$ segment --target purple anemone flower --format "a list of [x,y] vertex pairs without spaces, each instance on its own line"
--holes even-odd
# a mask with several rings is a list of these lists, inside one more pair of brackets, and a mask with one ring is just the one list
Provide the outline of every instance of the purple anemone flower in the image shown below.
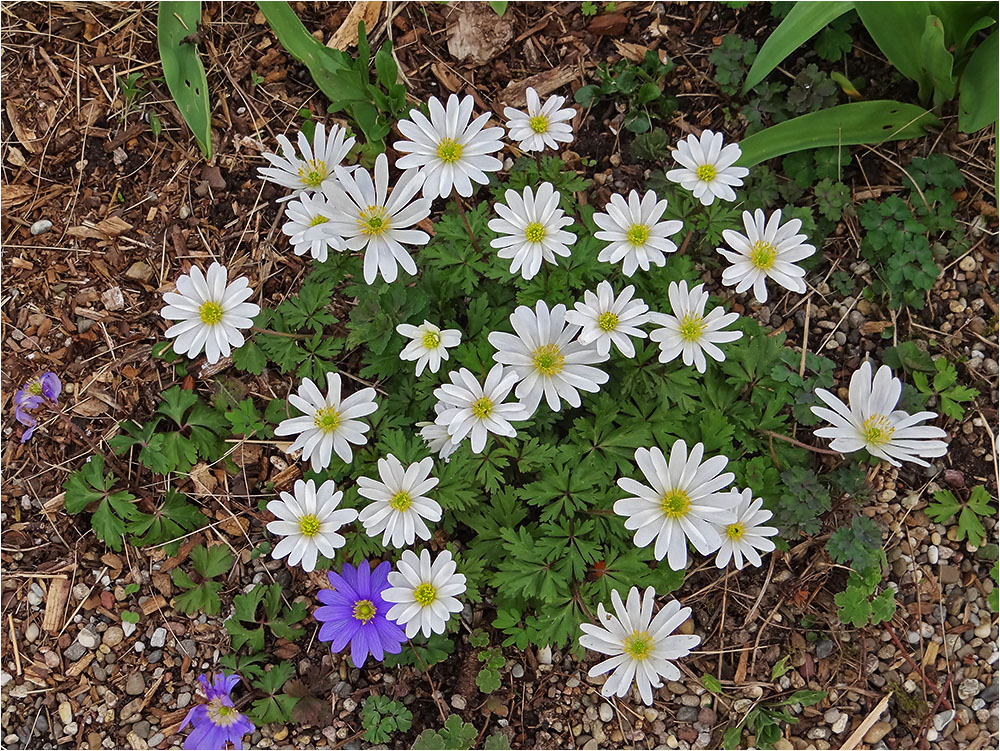
[[372,570],[367,560],[363,560],[358,568],[345,563],[339,575],[332,572],[328,574],[332,589],[323,589],[317,595],[323,605],[315,610],[315,618],[322,623],[319,633],[320,640],[331,642],[331,651],[335,653],[343,650],[349,643],[351,647],[351,658],[354,665],[360,669],[370,653],[376,660],[382,660],[385,654],[398,654],[406,638],[403,628],[385,618],[391,604],[383,599],[382,593],[389,588],[388,577],[392,565],[385,561]]
[[190,724],[193,728],[184,744],[184,749],[225,749],[227,743],[231,743],[234,747],[243,748],[242,740],[244,735],[253,731],[256,727],[247,717],[236,710],[230,695],[233,688],[242,680],[238,674],[228,674],[220,672],[209,678],[202,674],[199,679],[207,701],[192,708],[186,716],[180,730]]
[[16,420],[28,428],[23,434],[20,440],[24,443],[30,439],[37,424],[37,420],[29,412],[35,410],[47,400],[55,403],[61,391],[61,381],[55,373],[47,372],[30,380],[14,395],[15,413]]

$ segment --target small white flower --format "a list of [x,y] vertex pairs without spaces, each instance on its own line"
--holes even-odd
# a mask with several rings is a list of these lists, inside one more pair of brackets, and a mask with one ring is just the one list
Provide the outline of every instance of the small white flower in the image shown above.
[[[453,442],[449,434],[447,425],[440,425],[435,422],[420,421],[415,424],[420,430],[420,435],[431,451],[437,453],[442,460],[446,462],[450,462],[450,456],[458,449],[460,444]],[[434,404],[435,416],[438,416],[447,409],[446,405],[439,401]]]
[[420,376],[425,366],[429,365],[432,373],[437,373],[443,360],[449,360],[448,349],[459,345],[461,341],[461,331],[453,329],[443,330],[437,326],[425,320],[419,327],[408,324],[401,324],[396,327],[397,333],[412,340],[403,349],[400,354],[400,358],[405,361],[416,361],[416,376]]
[[723,134],[704,129],[700,139],[692,134],[679,142],[672,156],[683,167],[666,172],[666,177],[689,191],[705,205],[713,203],[716,197],[726,201],[734,201],[737,196],[732,186],[740,187],[750,171],[743,167],[733,166],[742,154],[738,144],[730,144],[723,147]]
[[313,381],[308,378],[303,379],[296,394],[289,394],[288,402],[305,414],[284,420],[275,429],[275,436],[298,435],[287,453],[302,449],[302,461],[311,460],[313,470],[317,472],[329,467],[333,451],[346,463],[350,463],[353,457],[351,444],[364,445],[368,439],[364,434],[371,426],[357,419],[377,411],[374,388],[365,388],[341,400],[341,378],[339,374],[327,373],[328,394],[324,397]]
[[760,499],[753,499],[752,490],[746,489],[739,491],[733,488],[735,520],[720,528],[721,544],[714,564],[721,569],[726,568],[731,558],[737,571],[742,569],[745,562],[758,568],[763,562],[758,551],[769,552],[775,550],[775,544],[768,538],[778,533],[777,528],[761,525],[772,517],[772,512],[762,508],[764,502]]
[[947,444],[939,439],[947,437],[947,433],[938,427],[917,424],[937,417],[937,413],[925,411],[910,415],[906,411],[895,409],[902,391],[902,381],[893,377],[889,366],[882,365],[872,379],[872,365],[867,361],[852,375],[849,386],[849,406],[824,388],[816,389],[816,395],[832,409],[812,406],[812,412],[833,425],[814,431],[818,437],[831,438],[830,448],[844,453],[850,453],[864,448],[871,454],[898,467],[905,460],[925,467],[929,464],[920,457],[940,457],[947,452]]
[[624,356],[631,358],[636,353],[629,337],[646,338],[646,333],[638,328],[649,321],[648,306],[640,299],[633,300],[634,286],[628,285],[616,299],[612,285],[606,280],[598,283],[597,292],[585,291],[584,302],[575,302],[575,310],[566,312],[566,322],[583,327],[577,340],[582,344],[595,346],[599,354],[608,356],[612,342]]
[[530,279],[538,273],[543,260],[552,263],[556,263],[556,256],[566,257],[570,255],[569,247],[577,237],[561,228],[573,224],[573,219],[566,216],[559,206],[560,196],[551,183],[545,182],[539,188],[535,195],[530,186],[525,186],[522,195],[511,189],[505,192],[506,204],[495,204],[495,209],[500,218],[489,220],[488,227],[500,235],[489,243],[497,249],[499,258],[512,259],[510,271],[515,274],[519,269],[524,279]]
[[723,237],[734,251],[718,248],[718,252],[732,264],[723,271],[722,284],[729,286],[736,285],[736,292],[741,293],[752,287],[756,299],[762,303],[767,301],[766,279],[770,278],[788,290],[799,293],[806,292],[805,271],[794,263],[815,254],[815,247],[804,242],[808,236],[804,234],[797,234],[802,225],[801,219],[793,219],[781,226],[781,211],[777,209],[765,223],[765,213],[758,208],[752,215],[749,211],[743,211],[743,221],[747,235],[728,229],[723,231]]
[[326,481],[317,489],[314,480],[296,480],[292,493],[282,492],[279,500],[271,500],[266,507],[279,520],[270,522],[265,526],[269,532],[283,537],[272,550],[272,558],[278,559],[288,556],[288,564],[292,566],[300,563],[305,572],[314,571],[318,554],[333,559],[336,549],[345,546],[346,539],[336,531],[359,516],[355,509],[337,509],[343,498],[343,493],[336,490],[333,480]]
[[577,113],[574,108],[561,108],[566,100],[564,96],[551,96],[542,104],[535,88],[529,87],[525,90],[527,113],[511,107],[505,107],[503,112],[507,120],[506,126],[511,140],[519,141],[519,148],[525,152],[542,151],[547,148],[558,149],[558,143],[570,143],[573,139],[573,130],[569,123]]
[[634,543],[640,547],[645,547],[655,540],[654,554],[657,561],[666,557],[671,570],[680,571],[686,567],[688,558],[687,540],[691,541],[700,554],[707,555],[719,548],[721,541],[718,525],[731,523],[736,500],[730,492],[718,492],[732,483],[735,474],[723,471],[728,463],[727,456],[715,456],[703,462],[704,444],[694,444],[689,455],[685,441],[677,440],[671,448],[668,464],[660,448],[640,448],[635,451],[635,460],[651,488],[630,478],[621,478],[616,482],[621,489],[634,495],[614,503],[615,514],[626,517],[625,528],[635,530]]
[[446,625],[452,614],[462,611],[462,605],[456,597],[466,591],[466,576],[455,572],[457,567],[449,550],[442,551],[433,562],[429,550],[422,549],[419,558],[411,550],[404,551],[396,566],[396,570],[388,574],[389,588],[382,592],[383,599],[393,604],[386,616],[405,628],[406,637],[411,638],[421,631],[425,637],[430,637],[432,633],[444,633]]
[[668,238],[683,229],[683,222],[675,220],[660,221],[667,207],[666,199],[658,201],[653,191],[647,191],[641,200],[637,191],[632,190],[627,201],[619,194],[613,194],[603,213],[594,213],[594,222],[602,229],[594,234],[596,238],[610,243],[599,253],[598,260],[613,264],[623,261],[623,272],[631,277],[638,268],[648,272],[651,264],[661,267],[665,265],[666,254],[677,251],[677,245]]
[[390,454],[377,462],[381,482],[363,476],[358,478],[359,494],[373,501],[361,511],[359,518],[369,536],[375,537],[384,532],[382,540],[382,546],[402,547],[413,544],[416,537],[426,540],[432,535],[423,519],[435,522],[441,520],[442,510],[439,504],[424,495],[438,484],[438,479],[430,476],[433,466],[433,458],[426,458],[405,468],[394,455]]
[[578,390],[595,393],[608,381],[608,375],[591,364],[605,362],[609,356],[600,354],[595,347],[585,345],[573,340],[580,327],[566,323],[566,305],[559,304],[550,309],[545,301],[539,299],[533,312],[528,306],[519,306],[509,318],[515,333],[491,332],[487,339],[498,350],[493,357],[495,361],[512,367],[519,380],[515,393],[527,409],[529,417],[536,410],[543,393],[550,408],[557,412],[561,410],[561,399],[573,407],[580,407],[581,399]]
[[208,363],[214,364],[246,342],[240,329],[250,328],[253,324],[251,319],[260,312],[259,306],[245,301],[254,294],[246,277],[240,277],[227,284],[228,271],[222,265],[213,262],[206,276],[199,267],[193,266],[188,274],[180,276],[176,283],[177,292],[166,292],[163,297],[166,306],[160,312],[165,319],[178,322],[168,328],[164,335],[168,338],[175,338],[173,349],[179,354],[194,358],[204,349]]
[[702,640],[698,635],[673,634],[691,615],[691,608],[682,608],[676,600],[669,600],[653,618],[653,610],[656,593],[652,586],[646,589],[640,602],[638,587],[632,587],[624,604],[616,589],[611,594],[615,615],[609,614],[602,603],[598,603],[598,624],[581,623],[582,636],[578,639],[581,647],[612,656],[589,669],[588,677],[593,677],[612,671],[601,689],[602,696],[625,696],[635,682],[644,703],[651,706],[653,699],[653,689],[662,686],[661,677],[669,681],[680,681],[682,672],[670,661],[686,657]]
[[281,147],[282,157],[268,152],[262,155],[273,166],[258,168],[260,178],[294,190],[292,194],[278,201],[286,201],[304,192],[315,192],[327,189],[336,182],[335,167],[341,165],[355,143],[355,138],[347,136],[344,128],[334,125],[327,138],[324,124],[316,123],[312,145],[302,131],[298,133],[297,140],[301,157],[297,155],[294,147],[285,135],[278,135],[277,139]]
[[518,379],[517,374],[499,364],[492,367],[482,386],[469,370],[464,368],[449,373],[450,383],[443,384],[433,392],[443,407],[437,415],[436,424],[445,427],[452,442],[457,446],[466,436],[470,437],[473,453],[483,452],[489,433],[512,438],[517,433],[510,421],[527,419],[529,415],[520,402],[503,404]]
[[344,238],[346,248],[352,251],[364,250],[363,274],[366,284],[372,284],[380,273],[389,284],[397,279],[397,264],[412,276],[417,273],[416,265],[403,245],[425,245],[429,239],[428,233],[411,227],[430,215],[431,203],[429,199],[415,199],[423,178],[415,171],[407,171],[400,178],[390,196],[388,192],[388,161],[385,154],[379,154],[375,161],[374,182],[369,171],[359,168],[351,174],[339,166],[335,171],[340,184],[327,190],[337,211],[330,223],[331,229]]
[[460,196],[469,197],[473,192],[473,183],[484,185],[488,183],[487,173],[502,169],[502,161],[491,155],[502,150],[503,129],[498,127],[483,128],[491,114],[485,112],[470,123],[474,105],[473,97],[467,96],[461,100],[453,93],[447,100],[447,110],[435,96],[428,101],[430,120],[415,108],[409,112],[410,120],[400,120],[396,126],[407,140],[397,141],[392,145],[396,151],[405,154],[395,162],[400,169],[419,168],[424,178],[423,193],[424,198],[448,197],[454,188]]
[[321,192],[311,195],[303,193],[287,204],[285,213],[288,220],[282,225],[282,232],[289,237],[295,254],[301,256],[307,253],[321,263],[327,260],[329,250],[342,251],[345,247],[343,238],[332,229],[331,220],[337,210]]
[[700,374],[706,371],[706,354],[720,362],[725,361],[725,354],[715,345],[734,341],[742,337],[742,331],[722,331],[740,317],[736,312],[726,314],[721,306],[713,309],[705,316],[705,307],[710,295],[700,283],[689,292],[685,280],[678,283],[672,281],[667,289],[673,315],[651,312],[650,319],[661,327],[650,333],[650,339],[660,345],[659,361],[666,363],[680,356],[687,367],[694,363]]

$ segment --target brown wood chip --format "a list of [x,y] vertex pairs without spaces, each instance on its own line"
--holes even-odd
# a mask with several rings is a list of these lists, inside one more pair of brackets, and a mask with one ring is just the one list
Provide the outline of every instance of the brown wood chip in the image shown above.
[[62,627],[64,610],[70,590],[70,585],[67,578],[55,578],[50,582],[46,601],[46,606],[43,617],[42,629],[50,633],[58,633]]

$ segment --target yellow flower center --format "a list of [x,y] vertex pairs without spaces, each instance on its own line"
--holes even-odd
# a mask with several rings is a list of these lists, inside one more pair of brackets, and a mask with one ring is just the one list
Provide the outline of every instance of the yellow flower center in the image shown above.
[[869,417],[862,425],[861,430],[862,436],[866,443],[872,446],[878,447],[886,444],[890,442],[894,433],[895,429],[885,415],[877,414]]
[[682,339],[688,342],[697,342],[701,337],[705,328],[705,324],[702,317],[688,312],[681,321],[679,327],[679,333]]
[[298,175],[305,186],[312,188],[319,188],[328,175],[327,167],[324,161],[316,159],[311,159],[302,163],[298,170]]
[[558,346],[554,344],[547,344],[539,347],[532,353],[532,361],[537,371],[543,376],[550,377],[559,373],[564,369],[565,358]]
[[623,645],[623,652],[634,660],[642,661],[650,657],[654,650],[654,643],[650,634],[646,631],[633,631],[630,635],[625,638]]
[[460,159],[464,148],[454,139],[446,137],[440,141],[436,153],[439,159],[447,164],[454,163]]
[[224,728],[233,725],[239,720],[240,716],[239,712],[233,707],[222,703],[221,699],[217,698],[210,701],[206,706],[208,716],[213,725]]
[[310,538],[315,536],[319,533],[321,524],[317,516],[313,514],[307,514],[299,518],[300,533],[304,536]]
[[660,506],[663,513],[666,517],[674,520],[682,518],[686,516],[691,506],[691,501],[689,496],[686,491],[679,489],[670,489],[665,492],[660,500]]
[[310,221],[309,226],[312,227],[328,222],[330,220],[326,217],[321,215],[317,215]]
[[640,224],[632,224],[626,232],[626,240],[632,245],[638,247],[644,245],[647,241],[651,232],[649,226]]
[[746,526],[741,522],[737,522],[727,526],[725,529],[725,533],[728,538],[733,541],[741,540],[746,535]]
[[525,236],[528,241],[534,243],[542,242],[546,234],[545,228],[540,222],[530,222],[525,229]]
[[431,350],[438,348],[441,342],[441,338],[439,334],[435,332],[428,331],[423,334],[422,343],[426,349]]
[[370,236],[381,236],[389,229],[390,225],[389,219],[383,206],[371,206],[360,211],[359,218],[360,231],[365,235]]
[[26,385],[26,389],[29,394],[36,395],[42,395],[42,387],[40,379],[36,378],[30,382]]
[[330,433],[336,430],[341,422],[341,417],[336,408],[328,406],[317,410],[314,415],[314,424],[317,429],[324,433]]
[[208,301],[203,303],[198,310],[201,321],[208,326],[213,326],[219,323],[223,317],[223,308],[219,303]]
[[696,177],[700,180],[706,182],[710,182],[715,179],[717,172],[715,167],[709,164],[705,164],[698,167],[696,171]]
[[529,125],[532,131],[537,134],[543,134],[548,130],[549,124],[549,119],[544,115],[540,114],[530,118]]
[[493,401],[484,395],[478,399],[472,404],[471,408],[473,415],[480,419],[485,419],[492,413],[494,406]]
[[425,582],[418,585],[414,590],[414,599],[416,603],[423,607],[427,607],[435,601],[437,596],[437,590],[432,584]]
[[600,329],[605,332],[610,332],[615,330],[619,323],[619,317],[617,314],[610,312],[603,312],[598,318],[597,324]]
[[389,506],[393,509],[399,512],[404,512],[412,506],[412,499],[408,492],[401,490],[391,497],[389,501]]
[[758,241],[752,244],[748,258],[754,267],[764,271],[770,270],[774,265],[777,255],[777,247],[764,241]]
[[372,620],[376,614],[376,608],[370,600],[357,600],[354,605],[352,614],[355,619],[365,624]]

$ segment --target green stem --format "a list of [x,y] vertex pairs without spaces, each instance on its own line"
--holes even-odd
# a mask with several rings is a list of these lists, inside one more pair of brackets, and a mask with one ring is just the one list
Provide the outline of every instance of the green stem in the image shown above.
[[256,332],[271,335],[302,340],[311,338],[310,335],[283,332],[256,326],[254,326],[250,329]]

